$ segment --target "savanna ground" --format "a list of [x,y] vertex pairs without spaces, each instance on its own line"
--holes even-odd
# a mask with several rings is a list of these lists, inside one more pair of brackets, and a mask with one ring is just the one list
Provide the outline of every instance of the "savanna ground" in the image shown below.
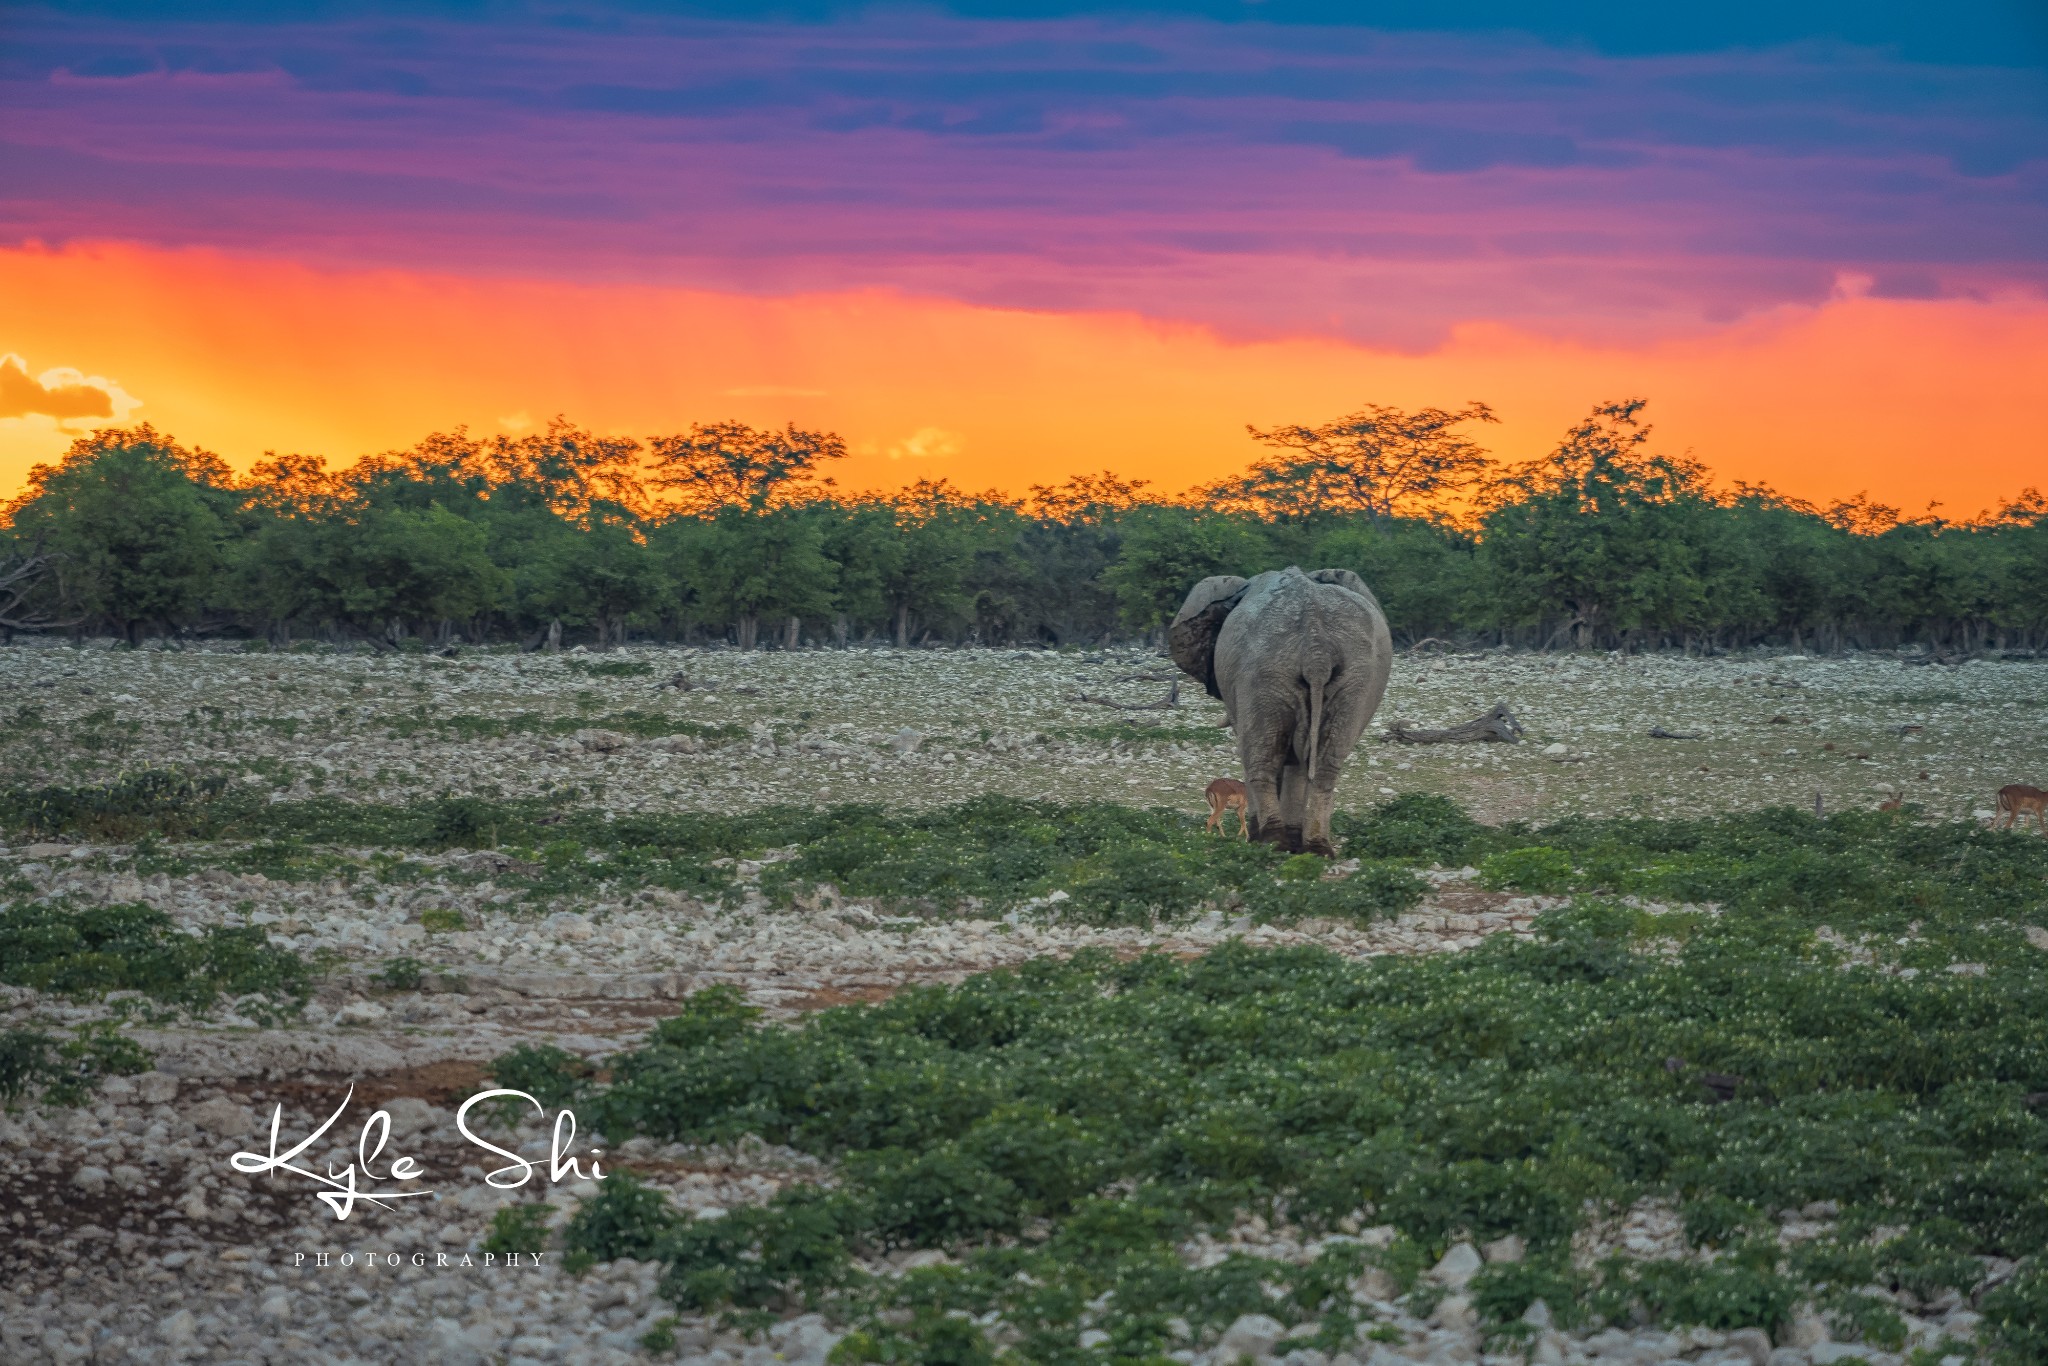
[[[1527,729],[1521,745],[1360,746],[1339,789],[1345,859],[1331,868],[1201,834],[1201,788],[1235,766],[1219,707],[1188,686],[1170,708],[1171,664],[1145,651],[621,651],[597,655],[264,653],[22,646],[0,652],[9,910],[0,913],[4,1350],[7,1360],[987,1360],[1473,1361],[1479,1356],[1824,1366],[1845,1356],[2045,1360],[2048,1093],[2048,841],[1981,828],[2000,784],[2048,780],[2042,664],[1813,657],[1404,655],[1377,723],[1452,724],[1504,700]],[[395,1150],[420,1157],[435,1195],[335,1220],[305,1182],[235,1173],[227,1156],[262,1143],[273,1104],[300,1135],[354,1084],[358,1105],[309,1155],[345,1167],[365,1102],[390,1103]],[[574,1109],[620,1179],[492,1191],[452,1109],[491,1077]],[[541,1267],[433,1266],[485,1252],[541,1254]],[[540,1154],[547,1130],[531,1119],[496,1141]]]

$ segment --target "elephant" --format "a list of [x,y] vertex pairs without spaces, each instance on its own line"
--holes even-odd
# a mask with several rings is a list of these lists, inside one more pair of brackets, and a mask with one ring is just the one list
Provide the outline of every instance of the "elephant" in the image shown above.
[[1337,568],[1307,572],[1291,567],[1253,577],[1213,576],[1195,585],[1168,631],[1169,650],[1177,666],[1225,704],[1227,723],[1234,729],[1247,788],[1251,837],[1295,851],[1334,857],[1329,823],[1340,769],[1384,697],[1391,669],[1392,641],[1384,615],[1374,595],[1355,573]]

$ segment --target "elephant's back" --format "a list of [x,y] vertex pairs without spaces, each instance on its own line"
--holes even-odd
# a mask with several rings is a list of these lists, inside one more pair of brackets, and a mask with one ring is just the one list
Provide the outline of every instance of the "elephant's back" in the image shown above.
[[1377,600],[1339,584],[1316,581],[1295,568],[1261,575],[1251,581],[1240,604],[1225,621],[1217,637],[1218,671],[1259,673],[1297,668],[1311,656],[1332,652],[1349,655],[1362,649],[1373,656],[1377,669],[1391,669],[1391,635]]

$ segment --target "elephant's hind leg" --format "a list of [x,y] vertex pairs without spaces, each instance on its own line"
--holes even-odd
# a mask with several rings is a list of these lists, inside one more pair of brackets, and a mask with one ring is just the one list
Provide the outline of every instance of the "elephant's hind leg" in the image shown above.
[[1299,763],[1288,763],[1282,772],[1279,793],[1281,822],[1284,833],[1284,847],[1291,853],[1303,852],[1310,784],[1305,768]]

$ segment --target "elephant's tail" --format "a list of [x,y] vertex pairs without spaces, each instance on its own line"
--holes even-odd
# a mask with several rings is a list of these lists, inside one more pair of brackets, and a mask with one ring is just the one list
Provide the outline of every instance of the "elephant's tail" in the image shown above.
[[[1320,733],[1322,726],[1325,686],[1333,670],[1318,660],[1303,671],[1302,679],[1307,691],[1307,702],[1297,726],[1294,747],[1296,754],[1306,758],[1306,777],[1313,782],[1318,770]],[[1301,733],[1305,725],[1306,734]]]

